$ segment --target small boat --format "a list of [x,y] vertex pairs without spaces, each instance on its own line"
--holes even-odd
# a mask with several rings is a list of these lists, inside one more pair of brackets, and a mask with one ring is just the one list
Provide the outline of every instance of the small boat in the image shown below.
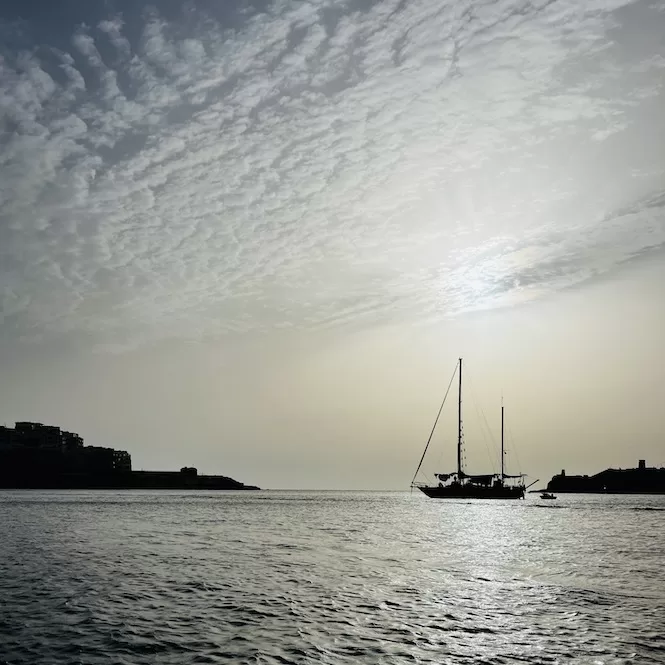
[[546,492],[542,492],[540,496],[541,499],[546,500],[553,500],[557,498],[553,493]]
[[[523,499],[527,488],[523,482],[524,474],[514,475],[506,474],[504,468],[504,406],[501,407],[501,473],[474,475],[468,474],[463,470],[462,459],[463,436],[462,417],[462,358],[459,358],[450,382],[451,386],[455,375],[458,371],[458,417],[457,440],[457,471],[450,473],[438,473],[434,474],[439,484],[429,485],[415,482],[429,446],[448,394],[447,391],[412,481],[411,486],[417,488],[430,498],[445,499]],[[506,481],[515,480],[518,482],[512,483]]]

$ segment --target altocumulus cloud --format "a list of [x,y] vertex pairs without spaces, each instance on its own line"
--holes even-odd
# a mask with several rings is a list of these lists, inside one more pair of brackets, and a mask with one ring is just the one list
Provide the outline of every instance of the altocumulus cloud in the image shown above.
[[[640,106],[662,94],[664,53],[621,54],[609,36],[629,0],[456,1],[402,0],[331,2],[268,2],[262,11],[239,13],[235,24],[193,11],[185,27],[148,8],[130,24],[116,14],[90,25],[73,20],[63,45],[36,41],[0,55],[0,297],[4,323],[21,336],[84,333],[101,342],[147,340],[167,336],[195,338],[225,331],[265,330],[278,326],[335,326],[353,320],[452,313],[522,301],[579,283],[665,242],[664,198],[658,190],[608,206],[585,199],[577,214],[562,214],[584,194],[584,183],[570,182],[555,154],[542,178],[529,179],[533,167],[553,145],[590,150],[629,129]],[[30,22],[21,29],[30,39]]]

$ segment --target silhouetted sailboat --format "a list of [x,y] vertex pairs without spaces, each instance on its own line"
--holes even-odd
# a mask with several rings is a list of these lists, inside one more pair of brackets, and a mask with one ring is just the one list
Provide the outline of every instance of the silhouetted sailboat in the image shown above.
[[[523,481],[524,475],[509,475],[505,473],[504,464],[504,406],[501,407],[501,474],[472,475],[465,473],[462,467],[462,444],[463,440],[462,415],[462,359],[460,358],[455,369],[459,376],[458,393],[457,467],[457,472],[434,474],[438,481],[437,485],[427,485],[415,482],[431,441],[448,393],[447,391],[412,481],[412,487],[416,487],[430,498],[503,499],[519,499],[524,498],[525,486]],[[512,484],[506,483],[508,479],[513,480],[519,479],[518,483]]]

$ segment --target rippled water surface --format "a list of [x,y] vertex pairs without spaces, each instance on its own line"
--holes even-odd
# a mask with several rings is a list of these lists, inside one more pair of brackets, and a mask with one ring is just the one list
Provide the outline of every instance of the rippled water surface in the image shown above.
[[259,492],[255,493],[3,492],[0,497],[0,661],[12,665],[125,663],[130,664],[256,663],[665,663],[665,497],[562,496],[555,502],[542,502],[532,495],[524,502],[480,502],[434,501],[414,493]]

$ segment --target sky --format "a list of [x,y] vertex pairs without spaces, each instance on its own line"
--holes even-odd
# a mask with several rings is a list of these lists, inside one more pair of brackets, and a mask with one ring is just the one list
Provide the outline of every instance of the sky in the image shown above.
[[[175,469],[188,465],[269,488],[407,489],[458,357],[465,357],[465,458],[469,472],[496,470],[501,398],[506,406],[508,467],[547,481],[555,472],[593,473],[609,466],[665,465],[665,5],[659,0],[343,0],[275,1],[7,0],[0,13],[0,423],[34,419],[80,433],[87,443],[129,450],[135,468]],[[429,474],[455,469],[455,396],[447,406],[424,467]]]

